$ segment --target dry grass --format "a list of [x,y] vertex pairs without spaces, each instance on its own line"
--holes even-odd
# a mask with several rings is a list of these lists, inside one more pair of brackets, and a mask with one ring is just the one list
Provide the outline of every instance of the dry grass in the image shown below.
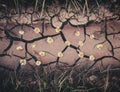
[[4,69],[0,68],[0,74],[2,74],[0,77],[0,84],[1,82],[0,88],[1,92],[23,92],[119,92],[120,90],[120,84],[119,86],[120,80],[120,76],[118,73],[120,72],[120,68],[106,67],[108,68],[104,69],[101,70],[97,68],[92,69],[86,72],[87,66],[80,67],[76,65],[77,66],[71,67],[67,67],[63,66],[60,68],[61,66],[57,66],[56,68],[52,69],[51,69],[47,67],[46,69],[41,67],[37,67],[37,70],[39,71],[27,71],[21,70],[18,72],[17,73],[12,71],[13,72],[8,71]]
[[69,10],[69,9],[73,9],[73,7],[76,11],[80,11],[80,10],[85,14],[89,14],[90,12],[98,7],[103,6],[107,6],[108,8],[109,9],[114,12],[117,13],[119,13],[119,4],[120,6],[119,0],[63,0],[65,1],[59,0],[11,0],[13,1],[9,0],[0,0],[0,3],[1,11],[6,13],[10,12],[9,13],[13,11],[19,14],[23,13],[22,12],[22,10],[24,10],[30,7],[33,7],[34,9],[34,11],[42,11],[42,12],[47,8],[45,7],[52,6],[62,6]]

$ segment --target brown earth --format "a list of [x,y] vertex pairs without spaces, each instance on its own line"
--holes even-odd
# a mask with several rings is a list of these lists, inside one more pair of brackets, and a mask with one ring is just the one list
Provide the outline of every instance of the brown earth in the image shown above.
[[[96,59],[99,58],[106,56],[112,56],[112,53],[110,52],[111,48],[111,46],[109,42],[105,39],[104,33],[100,34],[100,33],[103,29],[103,23],[99,23],[101,24],[93,24],[86,27],[86,31],[87,35],[86,34],[86,39],[83,46],[81,47],[80,48],[81,51],[85,53],[85,55],[89,56],[90,55],[94,55]],[[35,42],[37,46],[35,48],[31,48],[32,41],[31,43],[28,43],[28,50],[31,54],[35,55],[38,59],[39,60],[44,64],[55,61],[57,60],[57,53],[63,50],[66,46],[63,41],[60,35],[53,37],[54,41],[53,43],[49,44],[46,42],[46,38],[41,40],[35,41],[34,44]],[[0,57],[0,61],[1,65],[7,66],[11,67],[12,66],[16,67],[19,63],[20,58],[13,56],[13,54],[23,57],[25,56],[25,47],[25,43],[20,41],[14,41],[12,46],[7,52],[7,54],[11,55],[11,57],[7,56]],[[84,36],[84,32],[83,27],[73,27],[69,25],[66,25],[62,30],[62,32],[67,40],[70,41],[73,46],[78,47],[78,42],[80,41],[84,41],[85,37]],[[114,33],[120,32],[119,28],[120,22],[120,21],[109,21],[108,24],[108,28],[107,30],[108,34],[116,34],[114,35],[109,35],[108,38],[112,44],[113,46],[113,48],[120,47],[120,35]],[[67,63],[71,65],[72,64],[79,58],[78,55],[78,54],[74,48],[70,47],[68,47],[64,53],[64,56],[58,60],[62,62]],[[109,64],[120,65],[120,63],[118,62],[120,60],[120,49],[118,48],[119,49],[114,49],[114,57],[117,57],[115,58],[119,59],[118,61],[114,59],[114,58],[105,58],[101,61],[105,64],[103,65]],[[30,40],[35,38],[42,37],[40,34],[36,34],[33,30],[32,28],[26,27],[24,25],[23,29],[25,32],[23,39]],[[2,54],[3,50],[10,44],[9,40],[4,37],[0,42],[1,47],[0,50],[0,54]],[[56,34],[55,29],[53,28],[49,25],[46,26],[48,27],[45,27],[44,35],[51,35]],[[81,65],[84,64],[88,63],[90,64],[95,62],[93,61],[89,61],[89,59],[87,58],[83,58],[79,60],[79,61]],[[21,37],[20,36],[18,32],[21,27],[19,26],[12,30],[16,35],[17,37]],[[39,51],[44,51],[46,52],[46,56],[44,57],[39,57],[35,52],[39,53]],[[97,43],[98,45],[99,43],[103,43],[103,49],[99,50],[96,47]],[[16,48],[18,46],[23,46],[24,48],[24,50],[22,51],[17,51]],[[89,35],[91,34],[95,34],[95,38],[97,39],[90,39]],[[79,31],[80,32],[80,36],[75,36],[75,31]],[[33,59],[27,62],[33,64],[34,60]],[[36,24],[34,27],[38,27],[41,28],[41,25]],[[29,56],[28,54],[27,58],[31,58],[30,54]],[[1,32],[2,37],[5,34]],[[113,30],[114,29],[116,30]]]
[[[32,24],[28,15],[26,20],[26,18],[24,14],[23,13],[24,17],[13,17],[12,19],[12,23],[8,21],[1,20],[0,29],[1,27],[0,36],[1,37],[0,44],[0,55],[1,53],[0,60],[0,65],[2,66],[9,67],[15,69],[18,67],[20,59],[24,57],[27,59],[31,58],[30,54],[27,53],[27,57],[26,57],[25,56],[26,50],[25,45],[25,41],[27,44],[27,48],[29,53],[30,53],[43,63],[43,65],[47,64],[51,62],[56,62],[56,61],[64,63],[70,65],[74,64],[77,59],[79,59],[78,62],[81,66],[86,64],[90,66],[92,64],[94,64],[94,62],[103,62],[103,65],[112,65],[119,66],[120,64],[120,29],[119,24],[120,26],[120,21],[118,20],[114,20],[115,16],[111,17],[109,17],[113,15],[112,14],[101,8],[101,12],[108,12],[104,15],[108,18],[104,22],[105,18],[101,17],[100,16],[96,18],[94,14],[93,15],[91,14],[89,18],[89,20],[84,16],[76,15],[72,12],[68,14],[67,15],[66,11],[61,9],[60,13],[56,15],[53,14],[55,13],[49,13],[49,18],[47,15],[47,18],[42,20],[38,20]],[[66,46],[64,42],[66,40],[70,41],[71,45],[71,46],[66,49],[63,53],[64,54],[62,58],[58,58],[58,57],[57,53],[62,51]],[[54,42],[50,44],[49,45],[46,41],[47,37],[54,35],[54,34],[58,34],[57,35],[53,37]],[[37,34],[32,30],[36,27],[38,27],[43,31],[44,28],[44,32],[40,34]],[[78,49],[85,54],[85,57],[80,59],[78,56],[78,52],[77,54]],[[23,36],[23,40],[20,40],[21,37],[19,33],[18,33],[20,29],[24,30],[26,32]],[[38,56],[39,51],[45,51],[46,53],[45,57],[42,57]],[[33,57],[27,62],[35,66],[35,60]],[[96,48],[96,45],[102,43],[104,47],[100,50]],[[80,41],[84,41],[84,45],[82,47],[78,48],[78,42]],[[56,33],[55,30],[56,27],[59,27],[63,30],[59,33]],[[91,61],[87,58],[91,55],[94,55],[95,59],[94,61]],[[20,51],[17,51],[16,48],[18,46],[23,46],[24,50]],[[75,36],[75,31],[79,31],[80,32],[80,36]],[[94,34],[95,38],[94,39],[90,39],[89,35]],[[36,44],[36,48],[32,48],[31,45],[33,42]],[[10,38],[13,42],[14,43],[10,46]],[[37,40],[31,41],[36,38],[40,39],[42,40]],[[4,50],[9,46],[11,47],[5,51]],[[10,55],[11,56],[3,55],[6,54],[6,53]],[[34,20],[35,21],[38,17],[35,17]],[[43,22],[44,20],[44,24],[43,26]],[[14,22],[17,21],[18,23]],[[7,24],[7,26],[4,25]],[[15,39],[13,38],[16,37]],[[26,66],[29,64],[25,65]]]

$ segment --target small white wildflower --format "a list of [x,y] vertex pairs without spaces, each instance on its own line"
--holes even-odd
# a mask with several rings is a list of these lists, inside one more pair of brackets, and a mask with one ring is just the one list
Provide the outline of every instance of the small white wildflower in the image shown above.
[[94,61],[95,59],[96,58],[92,55],[90,55],[89,58],[89,60]]
[[41,61],[37,61],[34,63],[38,66],[42,65],[41,64]]
[[78,55],[81,59],[82,58],[84,57],[84,53],[83,52],[79,52]]
[[75,31],[75,36],[80,36],[80,32],[79,31]]
[[65,41],[65,43],[68,47],[69,46],[72,44],[68,41]]
[[37,33],[41,32],[39,28],[37,26],[34,30],[35,33]]
[[40,50],[39,54],[41,57],[45,56],[45,52],[41,51]]
[[20,62],[21,65],[26,65],[26,59],[21,59]]
[[61,57],[59,58],[63,57],[63,53],[62,52],[58,52],[58,57]]
[[22,46],[18,46],[16,49],[16,50],[21,51],[23,50],[23,47]]
[[54,41],[52,37],[48,37],[47,40],[48,44],[49,42],[50,44],[54,42]]

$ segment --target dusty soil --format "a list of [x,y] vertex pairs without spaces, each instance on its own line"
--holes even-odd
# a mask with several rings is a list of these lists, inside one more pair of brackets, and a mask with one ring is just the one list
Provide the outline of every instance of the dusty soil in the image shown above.
[[[28,60],[27,62],[32,65],[36,67],[35,62],[37,60],[41,61],[43,65],[46,65],[51,62],[61,62],[69,65],[73,65],[76,62],[82,66],[88,64],[89,66],[93,64],[96,64],[96,62],[103,62],[103,65],[115,65],[119,66],[120,64],[120,48],[119,50],[120,44],[120,31],[119,29],[120,21],[116,20],[117,16],[112,16],[112,13],[103,8],[99,8],[100,14],[96,18],[95,14],[90,14],[89,18],[85,16],[79,14],[75,14],[74,12],[67,13],[65,9],[61,8],[62,9],[57,9],[60,11],[55,11],[53,12],[49,10],[51,12],[45,12],[42,20],[38,18],[40,18],[38,13],[35,15],[34,13],[33,21],[31,24],[31,18],[29,14],[22,14],[19,18],[18,15],[14,15],[12,19],[10,20],[5,20],[4,17],[1,21],[1,25],[0,38],[1,36],[0,45],[1,45],[0,52],[0,62],[1,66],[11,67],[15,69],[19,66],[20,62],[20,58],[21,60],[23,58]],[[37,34],[33,31],[35,27],[36,27],[40,28],[41,32]],[[79,58],[78,54],[78,50],[84,53],[84,58]],[[43,50],[46,54],[44,57],[39,56],[38,53]],[[48,37],[52,37],[53,39],[53,43],[47,43],[47,39]],[[22,29],[25,32],[22,38],[18,31]],[[18,46],[22,46],[24,50],[20,51],[15,50]],[[56,27],[59,27],[61,30],[60,34],[55,32]],[[103,48],[99,50],[96,46],[99,44],[103,44]],[[63,57],[61,58],[58,57],[58,52],[63,52]],[[89,58],[90,55],[93,55],[95,58],[95,60],[90,61]],[[80,47],[78,46],[79,41],[83,41],[84,45]],[[65,41],[68,41],[72,44],[69,46],[65,46]],[[81,32],[79,36],[76,36],[75,33],[77,31]],[[96,36],[92,39],[90,39],[90,34]],[[35,42],[36,46],[34,49],[31,45]],[[105,22],[105,16],[107,20]],[[104,12],[104,16],[102,16],[103,14]]]

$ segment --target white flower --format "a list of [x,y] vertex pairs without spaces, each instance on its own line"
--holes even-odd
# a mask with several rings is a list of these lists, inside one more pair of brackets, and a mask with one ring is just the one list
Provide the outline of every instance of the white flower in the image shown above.
[[52,37],[48,37],[47,40],[48,43],[53,43],[53,41],[54,41]]
[[34,63],[38,66],[41,65],[41,61],[37,61]]
[[58,57],[61,57],[59,58],[63,57],[63,53],[62,52],[58,52]]
[[65,41],[65,43],[68,47],[69,46],[72,44],[68,41]]
[[92,33],[90,36],[90,39],[94,39],[95,37]]
[[81,59],[82,58],[84,57],[84,53],[83,52],[79,52],[78,55]]
[[19,34],[22,35],[25,33],[23,30],[19,30]]
[[56,27],[55,31],[57,32],[55,33],[59,33],[61,31],[60,27]]
[[23,47],[22,46],[18,46],[16,49],[16,50],[21,51],[23,50]]
[[99,44],[95,47],[100,50],[103,48],[103,44]]
[[35,45],[37,44],[33,43],[31,44],[32,48],[35,48],[37,46]]
[[84,45],[83,41],[79,41],[79,46],[83,46]]
[[40,50],[39,54],[41,57],[45,56],[45,52],[41,51]]
[[80,36],[80,32],[79,31],[75,31],[75,36]]
[[35,33],[37,33],[41,32],[39,28],[37,26],[34,30]]
[[26,65],[26,59],[21,59],[20,62],[21,65]]
[[89,60],[94,61],[95,59],[96,58],[92,55],[90,55],[89,58]]

